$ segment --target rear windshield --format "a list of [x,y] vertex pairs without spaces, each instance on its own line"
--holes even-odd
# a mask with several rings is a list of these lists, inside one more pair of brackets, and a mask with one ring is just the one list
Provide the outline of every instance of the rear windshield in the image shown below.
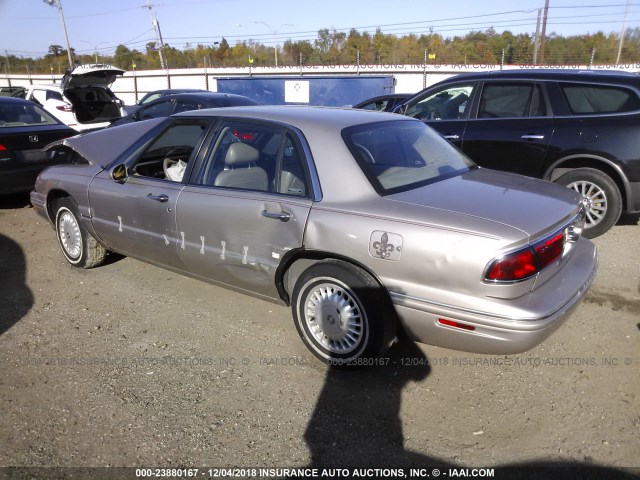
[[343,130],[342,135],[351,152],[378,193],[384,195],[404,191],[458,175],[476,167],[473,162],[421,121],[392,121],[354,126]]
[[30,102],[26,103],[4,104],[0,104],[0,128],[9,127],[43,125],[51,125],[58,124],[58,121],[40,107]]

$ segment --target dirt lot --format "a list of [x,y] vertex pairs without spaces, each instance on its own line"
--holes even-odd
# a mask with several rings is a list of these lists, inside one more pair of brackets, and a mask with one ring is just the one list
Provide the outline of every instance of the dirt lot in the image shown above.
[[515,470],[500,470],[506,466],[553,466],[553,472],[580,472],[581,478],[636,478],[640,461],[640,232],[637,217],[630,218],[596,241],[600,254],[600,269],[591,292],[568,323],[542,345],[525,354],[505,357],[483,356],[405,342],[393,350],[393,365],[357,373],[331,371],[311,357],[297,336],[288,309],[198,282],[124,257],[92,270],[77,270],[66,263],[56,243],[53,230],[29,208],[27,196],[0,199],[0,466],[39,467],[330,467],[386,467],[413,466],[445,468],[443,475],[454,476],[450,468],[495,467],[495,478],[515,478]]

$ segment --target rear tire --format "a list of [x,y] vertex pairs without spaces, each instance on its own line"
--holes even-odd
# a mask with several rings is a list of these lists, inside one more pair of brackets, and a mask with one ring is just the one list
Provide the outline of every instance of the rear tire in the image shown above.
[[594,238],[605,233],[617,223],[622,211],[622,197],[619,189],[615,182],[606,174],[599,170],[590,168],[578,168],[559,177],[555,182],[572,189],[582,195],[585,208],[587,213],[585,227],[583,235],[588,238]]
[[70,198],[63,198],[55,201],[53,205],[53,210],[55,214],[55,226],[57,239],[63,253],[67,261],[75,267],[88,269],[100,265],[104,261],[107,252],[105,248],[97,242],[93,236],[88,232],[80,220],[77,204]]
[[395,338],[397,325],[396,316],[387,293],[378,282],[362,269],[346,262],[335,260],[330,260],[313,265],[304,272],[297,281],[292,296],[291,307],[296,328],[303,342],[316,357],[329,365],[339,367],[372,366],[385,353]]

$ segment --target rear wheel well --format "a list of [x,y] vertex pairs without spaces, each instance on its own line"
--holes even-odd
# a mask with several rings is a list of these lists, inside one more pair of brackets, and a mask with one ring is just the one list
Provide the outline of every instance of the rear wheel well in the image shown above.
[[288,305],[290,305],[290,296],[297,280],[302,274],[306,270],[313,265],[322,262],[330,260],[335,261],[341,261],[355,266],[363,270],[371,276],[382,288],[386,289],[378,277],[366,266],[347,257],[327,252],[317,251],[310,251],[302,249],[297,249],[289,252],[282,261],[276,272],[276,286],[281,299]]
[[570,171],[579,168],[590,168],[598,170],[610,177],[615,183],[622,197],[622,204],[623,211],[627,211],[627,201],[625,185],[619,172],[613,167],[604,161],[593,158],[583,157],[579,157],[566,160],[555,166],[552,170],[548,171],[545,179],[553,182]]

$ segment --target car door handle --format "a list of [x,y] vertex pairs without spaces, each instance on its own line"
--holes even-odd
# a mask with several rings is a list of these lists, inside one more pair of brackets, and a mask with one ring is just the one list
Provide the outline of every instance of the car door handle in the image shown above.
[[273,219],[277,219],[282,221],[283,222],[287,222],[290,218],[290,214],[285,212],[277,213],[273,213],[266,211],[268,210],[263,210],[262,212],[262,216]]
[[521,139],[526,140],[540,140],[544,139],[544,135],[530,134],[526,134],[528,135],[523,135],[522,134]]
[[163,203],[168,201],[170,199],[169,198],[166,194],[154,195],[150,193],[150,194],[147,195],[147,198]]
[[443,136],[445,137],[443,138],[450,140],[456,140],[460,138],[459,135],[455,134],[448,134]]

